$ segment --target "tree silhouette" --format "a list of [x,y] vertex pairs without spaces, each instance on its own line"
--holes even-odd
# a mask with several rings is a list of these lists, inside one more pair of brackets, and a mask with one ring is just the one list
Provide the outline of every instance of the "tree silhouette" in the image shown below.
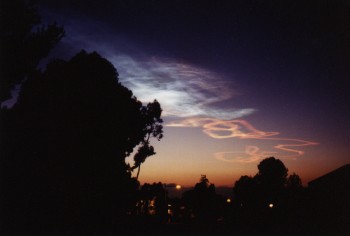
[[206,176],[207,175],[201,175],[201,177],[199,183],[198,182],[195,186],[195,189],[202,191],[200,190],[206,190],[209,186],[209,181]]
[[159,183],[155,183],[151,184],[146,183],[141,187],[140,192],[140,208],[139,210],[141,215],[147,215],[145,216],[153,215],[157,220],[165,222],[164,221],[166,220],[167,210],[167,200],[166,202],[167,194],[163,184],[160,181]]
[[140,145],[137,152],[134,157],[134,165],[132,169],[138,168],[136,179],[138,179],[141,165],[146,159],[148,157],[155,154],[153,146],[150,145],[150,138],[152,137],[157,138],[158,142],[163,136],[163,132],[161,123],[164,121],[160,118],[162,110],[159,103],[155,99],[154,102],[149,104],[141,109],[141,112],[146,122],[146,125],[144,131],[146,134]]
[[[83,51],[68,61],[58,60],[49,64],[44,72],[33,74],[24,82],[17,102],[12,109],[1,109],[1,121],[6,123],[1,130],[6,139],[1,147],[1,175],[4,186],[3,202],[7,202],[2,213],[8,215],[7,225],[15,225],[22,224],[24,229],[30,227],[60,228],[66,230],[72,227],[79,228],[92,227],[107,228],[122,220],[126,213],[135,206],[138,183],[131,175],[130,169],[124,159],[132,153],[134,148],[141,144],[153,134],[160,139],[161,130],[160,105],[156,101],[145,106],[133,96],[132,92],[118,82],[118,74],[113,65],[96,53],[87,54]],[[158,113],[151,111],[149,107],[158,107]]]
[[284,187],[286,183],[288,174],[288,170],[284,165],[282,161],[273,157],[270,157],[265,159],[258,164],[258,169],[259,171],[255,178],[256,178],[259,183],[266,191],[270,192],[274,192],[279,191],[284,188]]
[[26,3],[29,1],[19,0],[7,0],[1,1],[0,10],[0,20],[1,42],[0,63],[1,67],[0,86],[0,103],[10,98],[11,98],[11,91],[27,77],[34,72],[40,61],[47,56],[50,51],[59,41],[64,35],[64,31],[62,27],[57,26],[55,23],[47,26],[40,25],[40,17],[35,9],[33,5]]
[[288,174],[288,170],[285,166],[282,161],[273,157],[269,157],[261,161],[258,165],[258,172],[253,178],[249,176],[243,176],[235,182],[234,190],[235,214],[235,219],[242,228],[251,228],[260,233],[277,232],[287,230],[286,226],[293,227],[297,227],[301,220],[299,219],[301,214],[304,200],[300,176],[294,173],[287,178]]
[[256,201],[257,203],[256,195],[257,197],[257,184],[256,180],[252,177],[245,175],[246,176],[241,176],[239,180],[236,181],[234,187],[233,191],[235,196],[235,203],[245,207],[250,206],[252,206]]
[[292,190],[292,191],[297,190],[301,188],[302,188],[302,182],[300,177],[295,173],[292,173],[294,174],[288,176],[286,183],[286,185],[287,189]]
[[187,209],[189,209],[194,215],[196,220],[202,222],[216,221],[221,209],[221,205],[220,197],[216,193],[215,186],[214,184],[210,184],[208,179],[207,179],[206,175],[201,175],[200,182],[196,183],[194,188],[183,193],[182,198]]

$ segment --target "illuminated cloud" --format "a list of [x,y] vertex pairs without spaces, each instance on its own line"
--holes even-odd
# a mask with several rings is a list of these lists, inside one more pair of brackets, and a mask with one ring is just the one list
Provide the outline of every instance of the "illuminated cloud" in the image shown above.
[[[223,75],[195,65],[176,59],[169,59],[148,55],[140,46],[134,45],[128,40],[119,35],[108,32],[108,29],[101,29],[99,24],[93,21],[85,21],[85,28],[80,21],[80,28],[73,27],[74,23],[66,26],[67,36],[63,41],[66,47],[71,48],[79,46],[78,51],[83,48],[88,51],[96,51],[114,64],[118,71],[121,83],[133,91],[134,95],[141,101],[145,103],[150,102],[156,99],[160,102],[163,110],[163,116],[168,117],[166,126],[173,127],[201,127],[206,135],[215,139],[227,139],[232,138],[275,141],[277,145],[271,146],[276,152],[267,151],[255,146],[247,146],[243,154],[229,151],[215,153],[214,156],[219,160],[230,162],[250,162],[257,161],[271,154],[277,154],[281,157],[295,158],[304,154],[300,147],[314,145],[318,143],[297,139],[278,138],[279,132],[266,132],[257,129],[246,121],[238,119],[254,113],[255,109],[247,108],[222,107],[223,103],[229,104],[238,92],[232,84],[232,78],[227,78]],[[73,18],[72,22],[78,20]],[[99,35],[93,32],[100,32]]]
[[277,154],[281,158],[296,158],[303,155],[305,153],[298,148],[319,144],[315,142],[298,139],[283,138],[275,137],[280,134],[277,132],[266,132],[257,129],[248,122],[244,120],[223,120],[212,118],[199,118],[193,117],[186,119],[169,122],[166,126],[173,127],[201,127],[204,133],[215,139],[226,139],[230,138],[249,139],[275,141],[276,145],[271,146],[278,152],[265,151],[256,146],[247,146],[244,154],[230,151],[222,152],[218,152],[214,154],[216,159],[228,162],[254,162],[267,157],[273,154]]
[[188,64],[168,59],[151,58],[143,61],[124,55],[117,55],[109,58],[116,66],[120,74],[120,79],[122,83],[131,89],[141,102],[149,102],[155,99],[160,100],[164,112],[164,116],[183,117],[202,116],[215,117],[221,119],[229,119],[242,117],[253,113],[254,109],[249,108],[241,109],[221,109],[217,104],[232,98],[234,94],[232,87],[227,81],[218,74],[208,70]]
[[[121,83],[133,91],[135,96],[144,103],[150,102],[156,99],[160,102],[163,110],[163,116],[173,117],[190,117],[194,116],[213,117],[220,119],[234,119],[246,116],[254,112],[254,108],[221,108],[220,103],[230,101],[238,92],[234,87],[232,83],[232,78],[227,78],[223,75],[177,59],[162,58],[150,55],[138,45],[134,45],[131,41],[119,35],[108,32],[108,29],[98,29],[99,35],[92,32],[97,29],[96,22],[90,20],[86,22],[86,27],[73,27],[70,23],[66,29],[68,37],[63,40],[67,47],[77,47],[76,45],[88,51],[96,51],[111,62],[117,69]],[[79,25],[84,25],[81,21]],[[104,40],[108,37],[108,41]]]

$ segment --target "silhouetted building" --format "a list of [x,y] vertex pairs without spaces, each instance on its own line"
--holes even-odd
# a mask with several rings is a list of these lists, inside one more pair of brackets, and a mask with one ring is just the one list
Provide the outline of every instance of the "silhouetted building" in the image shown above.
[[350,187],[350,164],[347,164],[316,179],[308,183],[308,187],[313,191],[325,191],[325,190],[334,192],[335,191],[339,193],[343,192],[349,194],[349,189],[344,188],[345,186]]
[[315,227],[320,227],[321,229],[333,231],[334,230],[339,231],[342,233],[345,231],[350,233],[350,164],[347,164],[316,179],[308,183],[308,185],[310,196],[310,216]]

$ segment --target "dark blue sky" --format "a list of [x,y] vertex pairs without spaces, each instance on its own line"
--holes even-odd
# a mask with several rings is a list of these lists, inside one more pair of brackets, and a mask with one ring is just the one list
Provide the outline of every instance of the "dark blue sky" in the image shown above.
[[316,91],[327,93],[328,89],[334,89],[339,96],[348,94],[349,50],[349,3],[345,1],[318,1],[312,3],[308,1],[277,1],[125,1],[93,1],[58,1],[48,4],[50,11],[59,14],[59,18],[69,16],[83,19],[88,18],[117,34],[124,36],[141,46],[143,50],[160,56],[183,59],[201,65],[205,67],[223,72],[243,74],[246,81],[241,81],[250,87],[254,85],[259,88],[267,84],[271,86],[271,92],[280,91],[289,95],[301,90],[306,93]]
[[[196,73],[201,75],[209,73],[208,78],[212,87],[208,91],[208,84],[195,99],[200,98],[205,99],[205,94],[215,93],[221,98],[200,107],[207,109],[218,108],[208,113],[211,117],[219,109],[254,109],[254,113],[243,117],[260,129],[281,132],[284,137],[310,139],[328,147],[340,146],[343,154],[342,161],[346,162],[345,157],[349,151],[350,121],[350,3],[346,1],[174,1],[114,1],[110,0],[104,1],[64,1],[38,1],[45,22],[55,20],[66,27],[67,36],[54,52],[54,55],[69,56],[83,48],[97,51],[111,60],[116,55],[124,55],[114,62],[122,77],[132,76],[137,77],[141,73],[129,72],[121,64],[129,65],[128,69],[132,70],[132,65],[124,56],[131,56],[133,64],[137,62],[140,68],[154,70],[166,76],[168,72],[160,72],[152,66],[149,58],[157,58],[158,67],[177,65],[170,72],[180,71],[178,64],[191,66],[192,71],[200,68]],[[225,99],[226,91],[220,90],[221,86],[213,87],[216,77],[210,73],[219,75],[218,83],[228,82],[233,89],[231,99]],[[129,82],[135,93],[140,86],[134,82]],[[188,92],[184,86],[193,86],[188,84],[179,86]],[[169,102],[158,98],[161,104]],[[213,95],[208,95],[211,100]],[[199,115],[204,115],[202,110]]]

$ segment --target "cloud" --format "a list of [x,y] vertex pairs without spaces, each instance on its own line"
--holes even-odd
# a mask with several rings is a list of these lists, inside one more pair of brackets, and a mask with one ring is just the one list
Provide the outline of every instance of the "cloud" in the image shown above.
[[292,158],[294,159],[303,155],[305,152],[299,149],[302,147],[317,145],[319,144],[316,142],[299,139],[275,137],[279,135],[279,132],[268,132],[259,130],[245,120],[222,120],[214,118],[199,118],[194,117],[186,119],[173,121],[168,123],[167,126],[172,127],[201,127],[204,133],[210,137],[216,139],[227,139],[231,138],[248,139],[267,141],[274,141],[276,144],[271,147],[277,151],[272,152],[263,150],[256,146],[247,146],[245,150],[244,154],[230,151],[222,152],[218,152],[214,154],[215,158],[222,161],[231,162],[254,162],[262,159],[274,154],[278,154],[280,158]]
[[218,152],[214,153],[214,157],[219,160],[226,162],[234,162],[247,163],[256,162],[261,160],[266,157],[276,154],[276,152],[273,152],[261,151],[259,147],[255,146],[246,146],[245,151],[244,153],[232,152],[233,151],[222,152]]
[[[233,138],[272,141],[277,143],[271,147],[277,151],[272,152],[264,150],[257,146],[248,145],[243,152],[239,153],[230,151],[225,151],[214,153],[216,159],[228,162],[250,162],[257,161],[269,155],[276,154],[280,157],[295,158],[305,153],[299,148],[317,144],[316,142],[297,139],[279,138],[279,132],[268,132],[257,129],[245,120],[240,119],[255,112],[255,108],[248,108],[222,107],[224,103],[229,104],[239,92],[232,84],[233,79],[224,75],[178,59],[165,58],[148,53],[141,45],[135,45],[131,41],[107,28],[101,28],[100,23],[90,20],[82,21],[82,18],[72,18],[66,26],[67,36],[62,42],[64,48],[77,52],[84,48],[88,51],[96,51],[113,63],[118,71],[121,83],[133,91],[134,95],[141,101],[145,103],[150,102],[156,99],[160,102],[163,110],[163,116],[168,118],[167,127],[201,127],[206,135],[215,139],[229,139]],[[56,50],[59,52],[64,50]]]
[[224,75],[178,59],[172,58],[165,58],[149,52],[141,45],[134,44],[131,40],[107,27],[101,27],[100,23],[90,19],[77,18],[71,17],[66,27],[67,37],[62,40],[62,46],[69,49],[77,52],[84,48],[87,51],[96,51],[111,62],[116,67],[119,74],[119,79],[122,84],[131,89],[137,98],[144,103],[150,102],[156,99],[160,102],[163,110],[163,116],[172,117],[172,118],[181,117],[181,118],[194,116],[213,117],[220,119],[233,119],[242,117],[253,113],[256,110],[252,108],[242,108],[228,107],[222,108],[222,103],[229,101],[235,97],[239,92],[234,87],[232,81],[234,79],[225,77]]
[[194,116],[215,117],[221,119],[229,119],[236,118],[248,115],[254,112],[254,109],[248,108],[239,109],[231,108],[226,109],[220,108],[219,103],[230,99],[234,96],[234,92],[229,83],[220,75],[214,72],[192,65],[173,60],[153,57],[146,60],[138,60],[130,56],[120,55],[115,55],[109,59],[116,65],[120,74],[120,79],[122,83],[132,90],[137,97],[143,102],[149,102],[155,99],[159,100],[164,111],[164,116],[181,117],[190,117]]

